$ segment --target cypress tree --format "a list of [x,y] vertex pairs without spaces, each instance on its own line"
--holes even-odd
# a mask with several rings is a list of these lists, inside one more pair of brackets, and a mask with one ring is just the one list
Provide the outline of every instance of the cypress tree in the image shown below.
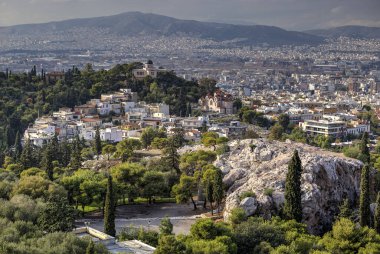
[[53,165],[55,149],[52,145],[52,142],[49,142],[46,146],[43,153],[43,156],[41,164],[42,168],[45,170],[48,177],[51,182],[53,179],[53,173],[54,165]]
[[360,148],[360,152],[359,159],[364,163],[370,163],[370,153],[368,145],[369,141],[369,137],[368,132],[364,132],[361,140],[359,148]]
[[97,155],[97,159],[98,158],[102,151],[102,148],[100,134],[99,127],[97,127],[96,130],[95,136],[94,147],[95,145],[94,149]]
[[359,210],[360,224],[363,228],[365,226],[370,226],[370,219],[371,215],[370,206],[370,201],[369,180],[369,174],[370,168],[368,164],[365,164],[363,168],[362,169],[361,177],[360,192],[360,205]]
[[18,160],[20,158],[22,151],[21,137],[19,131],[17,131],[16,136],[14,147],[14,152],[15,150],[14,156],[15,160]]
[[116,232],[115,231],[115,211],[114,194],[113,189],[112,176],[110,175],[109,174],[108,178],[106,196],[105,200],[104,219],[104,232],[109,235],[114,236],[115,236]]
[[94,243],[91,239],[86,249],[86,254],[95,254],[95,248]]
[[340,210],[339,216],[337,217],[342,218],[346,218],[350,219],[352,215],[351,211],[350,204],[349,200],[347,198],[343,200],[343,202],[339,208]]
[[380,234],[380,192],[378,192],[376,202],[377,205],[376,208],[374,220],[374,227],[377,233]]
[[80,168],[82,164],[81,165],[82,160],[81,155],[81,149],[79,141],[76,138],[72,146],[72,149],[70,161],[70,168],[74,170],[76,170]]
[[293,219],[297,221],[297,222],[301,222],[302,218],[301,190],[301,181],[302,165],[297,150],[295,150],[291,160],[288,166],[288,172],[286,177],[285,190],[285,201],[284,212],[287,219]]
[[20,157],[20,162],[23,166],[24,169],[26,169],[30,168],[34,166],[35,162],[34,153],[33,155],[34,150],[29,139],[26,140],[26,141]]

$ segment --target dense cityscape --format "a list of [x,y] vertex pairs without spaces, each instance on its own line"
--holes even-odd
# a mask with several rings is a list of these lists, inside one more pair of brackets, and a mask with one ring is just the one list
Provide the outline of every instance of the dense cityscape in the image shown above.
[[[213,254],[262,253],[275,254],[380,253],[380,36],[376,36],[377,27],[361,28],[372,36],[360,36],[360,31],[329,36],[314,31],[296,32],[265,26],[246,26],[182,20],[157,15],[132,12],[108,17],[6,27],[0,27],[0,189],[0,253],[22,254],[63,253]],[[126,34],[124,24],[133,24]],[[245,35],[248,31],[254,31],[258,36]]]

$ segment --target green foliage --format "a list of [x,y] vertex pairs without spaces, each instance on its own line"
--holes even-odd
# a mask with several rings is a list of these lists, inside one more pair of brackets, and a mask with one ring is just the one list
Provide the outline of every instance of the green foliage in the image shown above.
[[139,140],[130,138],[128,139],[123,140],[116,145],[116,150],[115,157],[120,158],[121,158],[123,162],[125,162],[133,157],[134,151],[141,148],[141,143]]
[[185,254],[186,248],[186,246],[180,241],[178,241],[174,235],[161,235],[158,241],[158,245],[156,249],[155,254],[169,254],[167,253],[174,254]]
[[302,216],[301,193],[301,178],[302,168],[301,161],[298,154],[298,150],[295,150],[290,162],[289,162],[285,185],[285,198],[284,213],[288,219],[293,219],[299,222],[302,220]]
[[256,194],[254,192],[250,191],[245,191],[239,195],[240,200],[242,200],[246,198],[247,197],[256,197]]
[[95,246],[93,240],[92,242],[92,238],[89,242],[89,243],[86,249],[86,254],[95,254]]
[[284,133],[285,133],[285,129],[279,124],[276,124],[270,128],[270,132],[268,138],[271,140],[281,140]]
[[141,227],[138,233],[138,240],[139,240],[152,246],[155,247],[158,245],[158,240],[159,236],[158,232],[151,230],[146,230]]
[[380,192],[377,193],[376,203],[376,207],[374,219],[374,228],[379,235],[380,233]]
[[344,218],[351,219],[352,215],[352,208],[351,210],[349,199],[347,199],[347,198],[343,200],[343,202],[339,208],[339,213],[338,218]]
[[179,183],[173,186],[172,191],[175,196],[177,203],[186,203],[189,199],[192,201],[195,211],[197,208],[196,204],[193,198],[193,191],[194,193],[197,187],[196,180],[194,177],[185,175],[186,174],[182,174],[180,178],[180,179]]
[[245,210],[243,208],[237,207],[232,210],[229,217],[228,216],[229,221],[233,227],[234,227],[239,224],[247,220],[247,216]]
[[[373,244],[380,244],[380,236],[376,234],[375,230],[371,229],[367,227],[359,227],[354,223],[348,219],[342,218],[334,224],[332,231],[325,234],[319,243],[323,246],[324,249],[330,253],[348,253],[366,253],[364,249],[376,247]],[[369,253],[377,253],[375,252],[366,252]]]
[[360,155],[360,151],[358,146],[354,145],[356,146],[352,146],[343,148],[343,154],[346,156],[351,158],[358,159],[359,155]]
[[305,143],[307,142],[307,136],[305,132],[299,127],[294,127],[296,128],[293,128],[290,134],[285,136],[286,139],[289,139],[296,142]]
[[265,117],[263,113],[254,111],[255,110],[251,110],[247,107],[243,107],[240,109],[239,116],[240,120],[250,124],[256,125],[267,128],[271,126],[271,123],[269,119]]
[[112,177],[110,174],[108,177],[107,185],[107,189],[105,201],[104,216],[104,232],[109,235],[114,236],[116,235],[115,226],[115,210],[114,193],[113,188]]
[[264,189],[264,195],[271,197],[272,197],[274,191],[275,190],[271,188],[268,188]]
[[109,160],[111,155],[116,152],[116,147],[113,145],[107,145],[103,147],[102,150],[102,154],[107,155],[107,159]]
[[370,168],[368,164],[367,164],[363,166],[361,174],[360,191],[360,201],[359,214],[360,224],[362,227],[366,226],[370,226],[371,221],[370,200],[370,178],[369,180],[370,174]]
[[278,117],[278,124],[286,131],[288,129],[290,122],[290,120],[289,115],[285,114],[280,114]]
[[368,145],[369,143],[369,139],[368,132],[364,132],[360,143],[359,146],[359,150],[360,152],[358,158],[360,160],[364,163],[370,163],[370,153]]
[[172,234],[173,229],[173,225],[168,217],[166,217],[162,219],[160,223],[159,230],[160,234],[163,235],[168,235]]
[[148,148],[152,143],[155,138],[166,138],[166,132],[162,129],[156,129],[151,127],[147,127],[142,131],[141,138],[140,137],[142,145],[144,148]]
[[214,167],[214,166],[210,165],[209,167],[205,167],[205,171],[203,174],[202,181],[202,185],[204,189],[204,193],[206,194],[207,201],[208,201],[211,207],[211,212],[213,215],[213,202],[216,202],[218,207],[221,203],[223,199],[224,195],[223,183],[222,174],[221,170]]
[[67,231],[65,232],[71,231],[74,227],[74,210],[72,206],[70,206],[66,198],[60,197],[53,197],[46,203],[42,210],[38,219],[38,223],[39,227],[45,231],[49,232],[62,231]]

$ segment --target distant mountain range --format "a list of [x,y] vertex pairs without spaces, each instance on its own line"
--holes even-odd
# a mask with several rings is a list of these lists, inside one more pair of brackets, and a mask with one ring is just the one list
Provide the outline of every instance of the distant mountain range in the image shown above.
[[137,12],[129,12],[111,16],[91,18],[77,19],[39,24],[35,24],[19,25],[7,27],[0,27],[0,36],[19,34],[23,35],[34,34],[46,34],[63,32],[71,30],[75,28],[100,29],[106,29],[110,33],[123,36],[156,35],[161,36],[188,36],[219,41],[224,41],[237,40],[239,45],[253,45],[265,43],[272,45],[295,45],[308,44],[313,45],[321,43],[327,37],[345,36],[363,38],[379,38],[380,34],[380,28],[375,28],[355,26],[343,27],[321,30],[312,30],[304,32],[288,31],[274,26],[256,25],[237,25],[212,22],[203,22],[191,20],[182,20],[160,15]]
[[291,44],[295,45],[306,44],[317,44],[323,41],[321,37],[301,32],[289,31],[274,26],[254,25],[237,25],[209,22],[203,22],[191,20],[182,20],[160,15],[135,12],[128,12],[117,15],[102,17],[69,20],[39,24],[20,25],[0,28],[0,34],[24,34],[62,32],[75,28],[107,29],[112,33],[126,36],[151,35],[174,36],[188,36],[219,41],[239,40],[240,44],[247,45],[266,43],[273,45]]
[[329,38],[333,38],[342,37],[340,36],[362,39],[380,39],[380,27],[376,27],[356,26],[343,26],[334,28],[327,29],[323,29],[304,31],[307,33],[318,36]]

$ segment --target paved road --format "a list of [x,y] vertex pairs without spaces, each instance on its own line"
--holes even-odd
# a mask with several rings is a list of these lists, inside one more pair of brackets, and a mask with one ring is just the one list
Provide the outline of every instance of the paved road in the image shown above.
[[[191,226],[199,216],[199,215],[205,211],[201,208],[195,211],[192,210],[192,205],[181,205],[170,203],[166,204],[140,205],[129,205],[117,207],[115,221],[116,231],[119,232],[124,228],[133,225],[138,227],[142,226],[146,228],[157,230],[161,220],[165,217],[169,217],[173,225],[173,229],[174,233],[188,233]],[[82,219],[76,221],[76,227],[84,226],[84,222],[89,222],[91,227],[103,231],[103,219],[101,213],[93,213]]]

